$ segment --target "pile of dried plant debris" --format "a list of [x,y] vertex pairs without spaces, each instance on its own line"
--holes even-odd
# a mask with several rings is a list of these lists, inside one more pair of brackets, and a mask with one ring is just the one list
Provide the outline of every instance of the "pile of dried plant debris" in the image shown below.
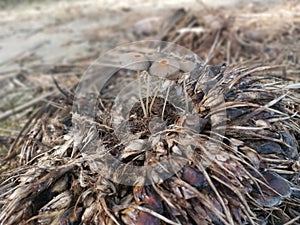
[[[268,11],[254,11],[216,10],[204,9],[187,13],[183,10],[179,10],[163,25],[160,40],[175,42],[188,48],[205,60],[189,75],[185,88],[187,93],[194,103],[197,118],[206,121],[200,133],[190,132],[185,125],[185,118],[174,115],[172,105],[166,105],[164,120],[169,122],[165,133],[151,142],[151,150],[143,151],[142,145],[137,145],[134,154],[127,151],[129,147],[118,142],[111,124],[110,112],[113,99],[113,93],[102,93],[98,96],[99,106],[95,121],[95,130],[86,130],[87,133],[95,132],[103,146],[107,147],[110,154],[127,164],[148,165],[172,152],[185,164],[182,169],[167,179],[160,181],[159,173],[146,174],[145,179],[137,180],[134,186],[128,186],[117,183],[102,176],[94,162],[92,152],[88,157],[83,153],[84,141],[74,146],[78,141],[70,133],[73,129],[72,120],[83,121],[71,113],[75,87],[47,97],[49,103],[39,104],[28,114],[30,118],[22,133],[13,141],[6,156],[1,160],[0,213],[0,224],[188,224],[300,224],[300,163],[299,159],[300,131],[300,89],[299,76],[300,4],[282,6]],[[133,133],[141,135],[136,139],[142,143],[150,125],[142,122],[141,107],[138,103],[133,111],[138,115],[131,122]],[[220,139],[211,134],[211,127],[226,131]],[[226,111],[226,126],[220,121],[214,122],[213,118]],[[183,145],[194,149],[193,157],[184,157]],[[136,79],[121,75],[111,82],[113,86],[121,85],[120,79]],[[157,98],[154,102],[160,110],[165,99]],[[224,102],[214,102],[216,94],[224,95]],[[215,154],[216,145],[220,148],[213,162],[209,163],[210,155]],[[188,133],[190,138],[182,139],[180,133]],[[122,171],[116,171],[116,176],[122,175]],[[151,185],[143,185],[148,181]]]

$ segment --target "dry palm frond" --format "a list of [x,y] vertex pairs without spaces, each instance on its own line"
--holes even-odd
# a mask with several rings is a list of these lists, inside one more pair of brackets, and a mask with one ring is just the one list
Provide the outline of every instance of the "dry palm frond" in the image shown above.
[[[278,69],[270,67],[262,75],[258,66],[256,70],[250,68],[236,74],[230,69],[223,71],[221,75],[215,74],[218,85],[205,90],[200,88],[207,82],[207,73],[212,73],[212,68],[199,68],[199,78],[190,80],[187,84],[187,92],[192,99],[198,99],[195,104],[199,117],[209,119],[200,134],[191,132],[189,139],[183,139],[179,136],[188,131],[171,129],[165,131],[169,135],[160,137],[161,141],[153,142],[151,149],[152,153],[148,154],[149,150],[136,153],[137,149],[143,148],[143,144],[138,142],[118,143],[109,124],[105,123],[103,111],[94,123],[93,129],[86,119],[86,137],[74,150],[73,143],[79,141],[62,130],[70,130],[71,107],[57,108],[39,118],[19,149],[22,165],[19,169],[3,175],[8,179],[1,184],[1,201],[2,207],[1,220],[5,224],[26,223],[51,224],[77,221],[86,224],[96,224],[100,222],[104,224],[143,224],[147,223],[158,224],[164,223],[169,224],[241,224],[247,222],[251,224],[261,223],[265,220],[274,221],[281,221],[280,217],[269,212],[278,209],[284,216],[284,222],[297,218],[297,205],[300,201],[299,190],[299,117],[295,115],[299,103],[292,101],[293,90],[279,88],[276,84],[272,85],[274,78],[269,78],[268,73]],[[111,154],[118,155],[127,162],[143,159],[145,163],[154,159],[156,154],[162,155],[171,150],[178,153],[178,162],[185,162],[185,166],[171,177],[158,184],[159,174],[149,173],[145,178],[152,180],[150,186],[131,187],[112,182],[99,173],[99,165],[105,166],[101,160],[101,152],[96,150],[87,154],[80,150],[85,147],[95,135],[96,130],[100,135],[99,139],[108,149]],[[211,117],[225,110],[227,115],[226,127],[216,120],[214,122],[217,129],[226,129],[225,135],[220,139],[210,133]],[[218,91],[224,96],[224,102],[209,110],[214,102],[210,100],[218,86],[222,88]],[[190,146],[194,151],[192,155],[186,159],[180,156],[183,152],[181,145]],[[182,120],[175,121],[176,126],[184,126]],[[49,132],[50,125],[57,130],[53,133]],[[165,139],[169,145],[159,145]]]

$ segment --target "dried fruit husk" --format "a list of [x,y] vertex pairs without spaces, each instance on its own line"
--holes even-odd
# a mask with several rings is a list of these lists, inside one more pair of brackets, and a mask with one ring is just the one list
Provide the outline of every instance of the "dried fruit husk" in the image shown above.
[[[188,93],[201,100],[195,103],[199,109],[206,104],[207,109],[198,111],[198,117],[208,122],[197,134],[192,128],[189,139],[178,139],[176,132],[171,132],[166,136],[152,138],[148,145],[145,136],[138,136],[136,140],[120,145],[104,119],[96,118],[100,125],[94,130],[87,124],[81,124],[92,132],[97,131],[99,140],[110,149],[112,155],[118,157],[126,163],[144,164],[157,155],[162,156],[172,150],[183,159],[186,146],[191,146],[194,152],[191,158],[183,160],[186,164],[170,178],[163,180],[158,172],[145,174],[146,178],[153,181],[150,186],[137,185],[132,187],[112,182],[100,174],[97,165],[84,154],[79,151],[74,152],[72,145],[75,140],[69,139],[62,145],[47,151],[47,154],[26,154],[31,165],[22,165],[21,174],[16,169],[15,176],[20,177],[12,186],[2,186],[2,198],[7,204],[2,207],[1,219],[8,224],[21,222],[51,224],[58,218],[63,223],[74,223],[95,224],[100,221],[104,224],[116,223],[123,224],[160,224],[179,221],[183,224],[229,224],[258,223],[262,217],[268,218],[268,211],[276,207],[283,209],[284,218],[293,218],[298,208],[294,206],[299,200],[297,177],[297,170],[291,170],[291,162],[298,154],[298,144],[293,137],[299,135],[297,130],[290,129],[287,133],[284,129],[289,125],[284,121],[270,123],[270,127],[256,127],[256,122],[249,126],[249,122],[256,113],[259,103],[254,104],[247,100],[250,95],[236,101],[232,98],[243,78],[230,89],[227,88],[232,84],[228,78],[231,74],[218,75],[217,80],[223,87],[225,102],[212,107],[213,101],[208,101],[207,96],[211,94],[211,90],[199,92],[197,82],[201,79],[201,85],[205,85],[206,74],[213,70],[205,70],[198,76],[203,76],[188,84]],[[212,125],[212,112],[219,113],[218,108],[210,111],[215,107],[224,108],[229,114],[226,127],[226,138],[221,141],[220,151],[216,151],[218,141],[208,135]],[[179,132],[184,132],[190,128],[172,106],[167,105],[166,118],[173,115],[164,126],[181,125],[184,129]],[[137,125],[143,120],[141,108],[137,104],[130,114],[136,114],[135,120],[130,121],[132,126],[138,126],[136,132],[146,132],[148,136],[152,135],[148,127],[154,125],[145,123],[145,128]],[[63,208],[49,207],[58,199],[63,200],[61,196],[69,190],[73,193],[67,197],[77,205],[66,204]],[[264,105],[266,101],[272,101],[281,94],[279,89],[273,89],[260,104]],[[286,113],[283,101],[277,103],[275,109]],[[275,117],[273,111],[265,110],[264,117],[269,119]],[[32,141],[23,144],[23,151],[31,151]],[[289,176],[278,175],[276,171],[283,168],[289,172]],[[259,86],[263,84],[263,78],[257,82],[253,82],[248,88],[251,93],[251,85]],[[97,148],[90,153],[91,158],[98,157]],[[213,162],[207,161],[212,154],[217,154]],[[29,206],[35,210],[25,210],[20,204]],[[40,165],[40,169],[32,171],[33,165]],[[116,176],[122,176],[123,171],[116,170]],[[61,112],[57,109],[55,114],[48,114],[58,116]],[[223,123],[215,123],[216,127],[222,127]],[[40,131],[44,138],[49,133]],[[210,138],[213,143],[205,144]],[[54,218],[52,212],[59,216]],[[268,167],[275,172],[267,171]],[[157,102],[165,102],[158,98]],[[290,121],[298,121],[296,117]],[[82,144],[76,148],[83,148]],[[77,213],[74,218],[74,209]],[[46,165],[44,169],[41,165]]]

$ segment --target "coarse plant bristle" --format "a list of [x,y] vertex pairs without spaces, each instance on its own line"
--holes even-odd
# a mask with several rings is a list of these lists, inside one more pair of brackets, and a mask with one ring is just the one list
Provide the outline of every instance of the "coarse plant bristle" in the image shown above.
[[[144,186],[142,180],[132,187],[115,183],[100,175],[94,160],[99,152],[86,154],[73,147],[74,137],[65,137],[62,132],[55,141],[62,143],[50,149],[39,146],[29,136],[22,145],[20,155],[23,165],[3,175],[9,177],[1,185],[1,198],[2,208],[0,216],[2,224],[26,223],[31,224],[47,224],[70,223],[97,224],[99,220],[104,224],[143,224],[147,223],[156,224],[240,224],[247,223],[254,224],[261,223],[265,220],[279,220],[275,214],[270,215],[270,211],[277,210],[285,216],[286,220],[294,218],[297,213],[300,200],[297,173],[299,166],[298,155],[299,143],[299,116],[295,113],[299,103],[293,101],[294,93],[290,90],[283,91],[266,75],[277,68],[258,67],[233,73],[233,69],[225,70],[217,81],[218,85],[210,88],[207,92],[199,87],[205,83],[203,79],[213,70],[209,67],[199,70],[201,85],[197,85],[198,79],[190,82],[187,87],[190,97],[195,100],[195,106],[200,118],[207,118],[208,122],[200,133],[192,133],[188,144],[195,150],[191,157],[183,158],[184,151],[181,147],[179,133],[184,134],[185,130],[168,130],[169,134],[161,137],[157,143],[153,143],[150,154],[143,151],[141,143],[131,143],[130,148],[139,152],[129,151],[125,143],[121,145],[102,115],[97,117],[95,130],[88,128],[89,119],[77,118],[87,129],[86,136],[92,136],[94,131],[100,134],[99,139],[112,155],[118,155],[125,163],[148,164],[171,151],[176,152],[176,162],[186,163],[179,172],[160,183],[155,182],[160,179],[158,173],[148,173],[145,178],[150,180],[152,184]],[[52,134],[47,131],[53,120],[65,122],[66,108],[42,116],[37,119],[35,128],[31,131],[41,132],[41,141],[51,139]],[[225,109],[227,114],[226,133],[221,140],[210,134],[210,127],[214,125],[219,129],[225,129],[220,121],[211,122],[211,118]],[[224,103],[208,111],[218,86],[225,99]],[[210,163],[210,156],[217,153],[214,160]],[[179,125],[179,119],[170,122]],[[136,126],[138,116],[131,126]],[[166,139],[169,145],[161,145]],[[59,125],[57,132],[63,128]],[[47,129],[41,130],[44,125]],[[68,118],[72,116],[69,111]],[[219,146],[220,152],[215,147]]]

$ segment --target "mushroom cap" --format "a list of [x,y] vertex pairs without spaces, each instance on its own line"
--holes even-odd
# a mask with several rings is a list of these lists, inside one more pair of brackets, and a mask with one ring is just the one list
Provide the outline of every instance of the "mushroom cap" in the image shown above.
[[159,58],[163,58],[163,54],[159,52],[153,51],[145,53],[145,55],[148,59],[148,60],[152,62],[161,59]]
[[150,64],[148,59],[144,54],[137,52],[128,52],[130,53],[121,54],[119,58],[120,64],[122,67],[127,69],[137,71],[146,70],[148,69]]
[[189,60],[185,59],[181,59],[180,61],[179,59],[180,69],[181,70],[184,72],[189,72],[193,71],[193,70],[195,67],[195,63]]
[[172,80],[174,80],[178,79],[179,73],[178,74],[180,65],[179,63],[176,59],[170,58],[161,58],[161,59],[154,61],[149,70],[150,75],[157,76],[161,78]]

